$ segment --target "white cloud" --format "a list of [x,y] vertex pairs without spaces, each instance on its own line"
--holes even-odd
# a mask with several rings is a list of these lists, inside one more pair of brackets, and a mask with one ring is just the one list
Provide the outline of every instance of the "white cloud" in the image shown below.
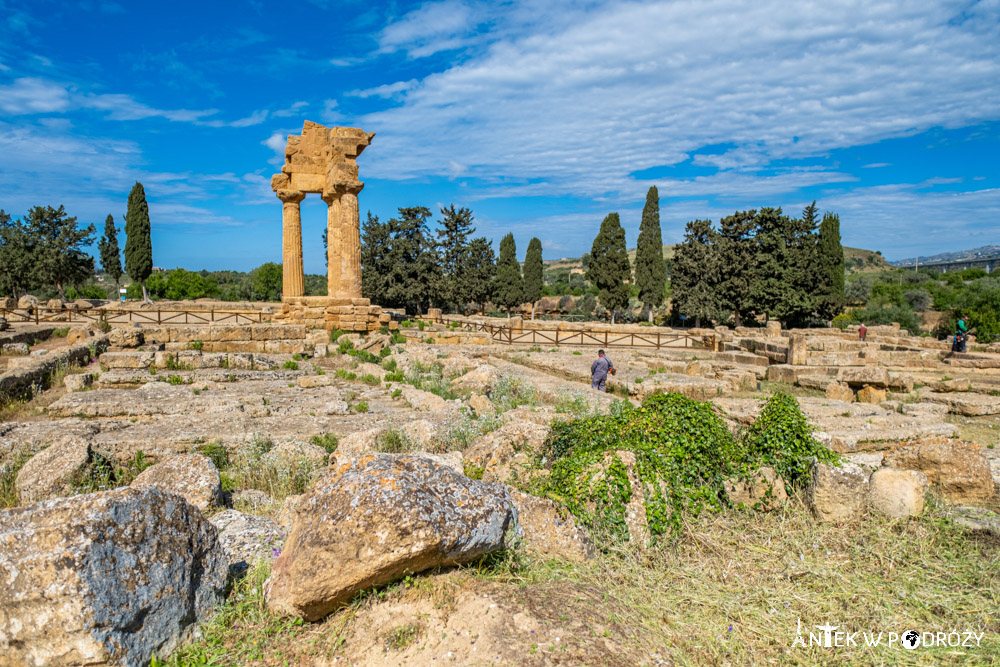
[[419,83],[415,78],[408,81],[402,81],[361,90],[353,90],[346,93],[348,95],[363,98],[375,97],[388,98],[397,97],[401,94],[413,89]]
[[328,99],[324,101],[323,111],[320,113],[321,120],[327,123],[338,123],[342,121],[344,116],[338,111],[339,102],[335,99]]
[[[956,1],[914,5],[853,0],[816,5],[769,1],[747,5],[734,0],[686,1],[667,3],[608,3],[586,7],[551,2],[529,18],[539,4],[521,3],[504,16],[490,15],[496,24],[489,44],[467,59],[420,80],[389,83],[365,92],[395,95],[402,103],[359,119],[359,125],[379,133],[378,149],[365,154],[365,173],[378,178],[400,179],[451,175],[453,162],[464,166],[463,177],[504,184],[492,193],[543,194],[630,201],[649,185],[630,177],[630,172],[692,159],[695,164],[720,169],[719,175],[670,184],[688,194],[765,196],[852,177],[809,163],[836,149],[916,134],[933,127],[955,128],[1000,117],[1000,25],[982,3],[971,8]],[[470,32],[481,17],[458,3],[428,3],[387,28],[381,35],[381,49],[413,49]],[[802,168],[761,178],[755,173],[784,158],[799,160]],[[722,154],[699,153],[705,146],[728,145]]]
[[14,80],[10,85],[0,86],[0,110],[7,114],[16,115],[59,112],[64,111],[70,107],[70,96],[65,87],[50,81],[37,78],[26,77]]
[[309,103],[305,101],[297,101],[286,108],[275,111],[270,115],[277,117],[285,117],[298,115],[302,110],[309,106]]
[[474,26],[472,22],[473,13],[465,3],[453,0],[445,0],[441,2],[428,2],[385,27],[378,38],[379,52],[387,54],[404,49],[412,57],[425,57],[441,51],[457,48],[466,43],[465,37]]

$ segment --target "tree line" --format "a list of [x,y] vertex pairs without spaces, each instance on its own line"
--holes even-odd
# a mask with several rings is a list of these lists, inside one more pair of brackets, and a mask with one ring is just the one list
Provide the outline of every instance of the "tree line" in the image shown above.
[[[16,298],[31,291],[47,285],[55,285],[60,299],[66,300],[68,287],[73,286],[75,293],[81,293],[83,285],[92,279],[96,270],[95,259],[83,249],[94,242],[96,231],[93,223],[81,228],[76,216],[69,216],[61,204],[57,209],[50,206],[33,206],[25,217],[16,220],[0,208],[0,293]],[[137,182],[130,192],[125,220],[126,239],[124,272],[114,218],[110,214],[106,217],[104,234],[97,244],[103,270],[115,283],[117,291],[123,273],[142,285],[143,299],[148,300],[145,282],[152,272],[152,250],[148,209],[143,186]]]
[[779,320],[791,327],[829,321],[844,309],[844,257],[837,213],[825,213],[820,221],[814,201],[796,219],[784,214],[780,208],[739,211],[720,220],[717,228],[708,220],[697,220],[687,223],[683,242],[676,247],[671,269],[672,319],[693,319],[698,327],[704,320],[739,324],[759,318]]

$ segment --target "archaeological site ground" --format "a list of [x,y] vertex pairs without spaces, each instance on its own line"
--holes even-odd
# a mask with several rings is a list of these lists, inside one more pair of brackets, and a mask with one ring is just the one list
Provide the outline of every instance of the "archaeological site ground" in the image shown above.
[[[188,324],[119,322],[98,310],[28,304],[43,322],[14,322],[2,335],[0,388],[5,398],[0,426],[1,536],[0,664],[357,665],[404,664],[604,665],[705,664],[993,664],[999,652],[1000,349],[978,345],[959,355],[935,341],[872,326],[864,343],[852,331],[756,329],[661,330],[638,325],[606,326],[436,315],[389,325],[376,310],[355,333],[291,323],[277,306],[236,315],[222,304],[187,306]],[[589,368],[600,345],[619,368],[605,395],[589,388]],[[946,640],[906,651],[899,638],[907,631],[959,633],[959,646]],[[824,624],[856,634],[857,646],[823,646]],[[864,646],[861,633],[884,633],[880,646]]]

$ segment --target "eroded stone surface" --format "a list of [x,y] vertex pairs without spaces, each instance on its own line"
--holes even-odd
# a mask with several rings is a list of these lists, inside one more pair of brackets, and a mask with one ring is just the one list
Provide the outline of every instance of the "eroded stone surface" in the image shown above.
[[70,435],[64,437],[57,442],[35,454],[19,471],[15,482],[21,504],[27,504],[70,493],[74,478],[85,470],[93,455],[89,443],[80,437]]
[[960,440],[942,439],[933,439],[925,441],[915,441],[886,453],[883,460],[883,465],[902,469],[919,471],[925,474],[930,482],[936,485],[947,499],[957,502],[981,502],[989,500],[994,494],[994,484],[989,463],[977,445]]
[[149,665],[151,654],[167,655],[205,620],[222,598],[228,571],[214,528],[197,510],[180,497],[157,490],[128,488],[43,502],[0,512],[0,581],[0,665]]
[[420,456],[371,455],[356,459],[335,455],[330,468],[297,504],[291,531],[281,556],[275,561],[267,590],[268,604],[273,611],[318,620],[349,600],[358,590],[385,583],[406,572],[419,572],[432,567],[465,562],[506,545],[506,532],[517,523],[517,511],[508,490],[501,485],[478,482]]
[[221,503],[222,496],[219,472],[210,459],[200,454],[181,454],[172,456],[148,468],[137,476],[130,485],[134,488],[156,487],[168,492],[175,493],[203,511]]
[[896,518],[919,515],[923,511],[928,484],[927,476],[915,470],[901,470],[889,467],[883,467],[872,473],[869,482],[869,504],[872,510]]
[[864,510],[869,481],[869,476],[856,464],[846,462],[840,467],[819,463],[814,464],[811,474],[811,480],[806,492],[806,502],[815,517],[821,521],[837,522],[851,520],[860,517]]
[[766,511],[777,509],[786,503],[788,498],[783,478],[771,467],[763,467],[759,470],[755,471],[747,480],[735,478],[724,481],[724,489],[731,503]]
[[284,535],[283,529],[273,520],[233,510],[225,510],[211,517],[210,521],[217,529],[219,542],[226,556],[231,571],[237,574],[245,571],[258,560],[269,560],[277,557],[280,553]]

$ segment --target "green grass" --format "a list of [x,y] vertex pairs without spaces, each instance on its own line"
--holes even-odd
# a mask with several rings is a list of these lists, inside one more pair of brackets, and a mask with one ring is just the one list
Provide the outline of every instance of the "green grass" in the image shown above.
[[32,456],[33,454],[27,450],[22,449],[15,454],[8,456],[7,460],[0,465],[0,509],[8,508],[17,506],[19,502],[19,497],[15,483],[17,474],[23,466]]
[[285,369],[294,371],[299,370],[299,366],[297,362],[292,360],[287,360],[289,361],[284,362],[283,367]]
[[336,435],[332,433],[324,433],[322,434],[313,435],[310,441],[312,444],[321,447],[329,453],[333,453],[337,448],[339,443]]

